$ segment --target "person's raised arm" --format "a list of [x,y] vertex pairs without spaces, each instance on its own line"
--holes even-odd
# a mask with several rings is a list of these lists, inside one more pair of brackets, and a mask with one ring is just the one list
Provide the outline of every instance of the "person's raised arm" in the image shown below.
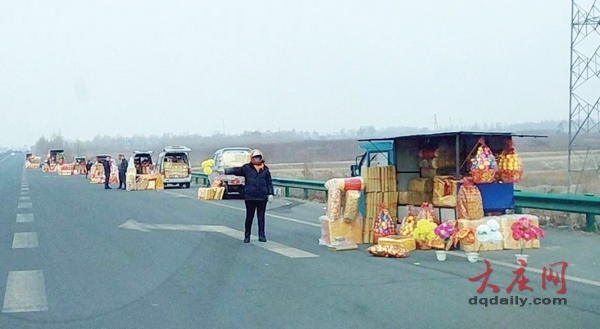
[[221,174],[238,176],[243,177],[245,177],[245,173],[244,172],[243,167],[236,167],[234,168],[225,168]]

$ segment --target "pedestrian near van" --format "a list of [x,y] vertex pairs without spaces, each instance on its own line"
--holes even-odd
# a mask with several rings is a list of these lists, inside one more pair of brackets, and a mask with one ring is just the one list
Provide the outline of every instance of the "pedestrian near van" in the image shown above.
[[88,175],[92,167],[92,163],[91,160],[88,159],[85,167],[86,169],[86,173],[85,177],[87,180],[88,176]]
[[250,162],[240,167],[234,168],[228,168],[220,170],[222,174],[239,176],[245,178],[245,204],[246,208],[245,229],[245,234],[244,243],[250,243],[251,231],[255,212],[258,220],[258,234],[260,242],[266,242],[265,225],[265,218],[267,203],[273,200],[274,191],[272,182],[272,178],[269,169],[266,165],[261,151],[256,149],[251,152],[251,158]]
[[126,190],[126,174],[128,166],[128,162],[125,157],[124,154],[120,154],[119,157],[120,161],[118,170],[119,174],[119,189]]
[[107,156],[102,162],[104,170],[105,180],[105,189],[111,189],[111,187],[109,185],[111,170],[111,165],[112,167],[111,161],[111,157],[109,156]]

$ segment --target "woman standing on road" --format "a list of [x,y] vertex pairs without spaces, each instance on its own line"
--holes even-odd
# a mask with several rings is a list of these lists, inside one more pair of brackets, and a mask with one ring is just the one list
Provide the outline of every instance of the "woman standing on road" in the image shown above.
[[266,242],[265,227],[265,217],[267,202],[272,202],[274,193],[271,175],[269,169],[265,164],[262,152],[256,149],[251,152],[251,161],[241,167],[225,169],[222,174],[239,176],[245,178],[245,204],[246,208],[245,231],[245,236],[244,243],[250,243],[250,238],[255,211],[257,215],[259,231],[259,242]]

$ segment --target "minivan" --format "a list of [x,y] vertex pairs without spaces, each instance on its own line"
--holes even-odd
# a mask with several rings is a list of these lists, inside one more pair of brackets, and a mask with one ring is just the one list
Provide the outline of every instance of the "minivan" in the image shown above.
[[181,187],[190,188],[192,177],[189,155],[192,150],[185,146],[166,146],[160,154],[159,154],[157,162],[157,168],[163,179],[164,185],[178,185]]

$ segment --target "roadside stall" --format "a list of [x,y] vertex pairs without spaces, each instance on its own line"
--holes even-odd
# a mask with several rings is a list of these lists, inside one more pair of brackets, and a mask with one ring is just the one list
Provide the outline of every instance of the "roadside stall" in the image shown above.
[[86,166],[86,162],[87,160],[85,156],[76,156],[74,157],[73,166],[74,164],[73,173],[75,175],[85,175],[87,171]]
[[[523,171],[520,159],[513,143],[514,137],[546,137],[531,135],[520,135],[508,133],[449,132],[435,134],[402,136],[393,138],[360,140],[360,147],[365,153],[352,168],[352,176],[361,176],[365,183],[361,198],[360,212],[364,218],[363,233],[363,242],[379,244],[378,248],[372,250],[374,255],[381,251],[381,246],[394,246],[400,248],[391,254],[403,256],[404,252],[416,249],[443,249],[449,246],[449,237],[435,237],[433,229],[446,222],[442,228],[452,227],[461,232],[460,248],[468,252],[509,249],[539,248],[540,244],[538,238],[524,243],[513,233],[520,223],[528,222],[535,229],[540,229],[537,216],[514,214],[514,184],[520,181]],[[502,240],[491,244],[475,238],[467,243],[467,236],[476,238],[478,230],[485,228],[488,222],[497,224],[498,236],[502,236]]]
[[45,172],[56,172],[57,166],[62,165],[65,163],[65,159],[64,150],[60,149],[53,149],[49,150],[46,157],[46,161],[42,167],[42,171]]
[[29,154],[27,158],[26,159],[25,165],[25,169],[39,169],[41,166],[41,161],[42,161],[41,157],[33,155],[34,154]]
[[164,190],[164,182],[162,176],[158,173],[156,173],[152,158],[153,151],[135,151],[129,161],[129,166],[126,175],[126,188],[128,191],[141,190]]
[[[104,154],[96,156],[96,162],[91,166],[90,172],[88,176],[90,180],[90,183],[95,184],[104,184],[105,181],[104,168],[102,161],[106,159],[109,155]],[[118,174],[113,168],[108,182],[111,184],[118,184]],[[111,163],[111,167],[115,167],[112,165]]]

